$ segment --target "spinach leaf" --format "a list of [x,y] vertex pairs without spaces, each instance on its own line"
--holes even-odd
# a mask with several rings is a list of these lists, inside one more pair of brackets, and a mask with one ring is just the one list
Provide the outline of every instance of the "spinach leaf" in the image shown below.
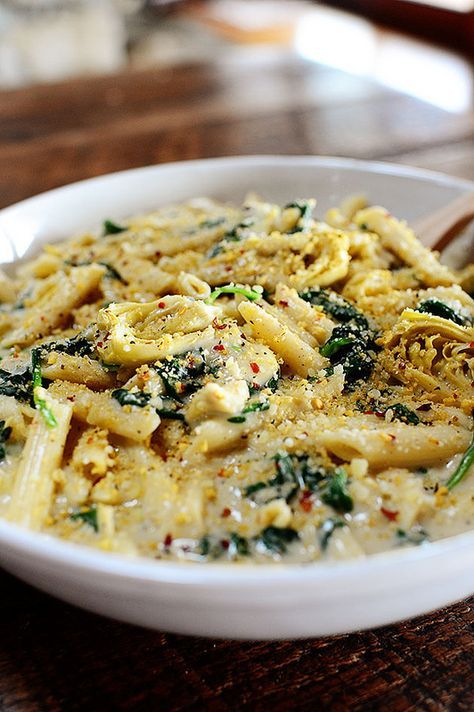
[[249,556],[253,547],[260,546],[264,548],[268,552],[281,555],[287,552],[288,546],[295,541],[299,539],[298,533],[293,528],[281,528],[270,526],[263,530],[257,535],[251,538],[244,537],[234,532],[229,533],[223,537],[219,537],[214,535],[205,535],[199,541],[195,551],[198,555],[210,559],[217,559],[225,557],[232,560],[242,557]]
[[155,369],[161,378],[163,382],[165,390],[168,396],[173,399],[179,401],[185,396],[193,393],[201,387],[203,377],[211,372],[211,366],[206,363],[202,350],[197,350],[178,355],[169,360],[165,360],[155,365]]
[[336,518],[327,518],[321,526],[320,529],[321,534],[320,543],[322,551],[326,550],[329,544],[330,539],[337,528],[341,528],[347,525],[342,519]]
[[126,227],[114,222],[109,219],[105,219],[103,225],[104,236],[121,233],[129,229]]
[[48,342],[39,346],[35,349],[40,359],[44,359],[48,353],[53,351],[76,356],[86,356],[92,354],[94,351],[94,344],[83,334],[80,334],[65,340],[54,342]]
[[331,291],[320,288],[307,288],[298,294],[301,298],[313,305],[320,306],[324,312],[340,323],[354,322],[364,329],[368,329],[369,325],[365,316],[355,307],[336,292]]
[[267,410],[270,408],[270,404],[268,400],[262,401],[256,401],[252,403],[245,407],[242,411],[242,415],[233,416],[227,419],[229,423],[230,422],[237,423],[242,423],[246,421],[245,415],[254,412],[262,412]]
[[387,411],[392,411],[392,419],[406,424],[417,425],[422,422],[418,415],[406,405],[401,403],[397,403],[390,405],[381,404],[376,400],[370,399],[367,404],[360,400],[357,401],[356,406],[358,410],[367,414],[374,414],[380,417],[384,417]]
[[332,339],[320,348],[320,353],[325,357],[330,357],[337,352],[343,347],[353,343],[352,339],[348,337],[344,337],[337,339]]
[[307,490],[320,495],[323,502],[340,512],[350,512],[353,507],[353,501],[347,490],[347,476],[343,468],[328,469],[320,465],[314,465],[309,460],[309,456],[283,453],[278,453],[275,458],[276,475],[267,481],[258,482],[248,486],[244,490],[244,495],[251,498],[259,504],[264,504],[278,498],[283,498],[288,502],[292,501],[298,493]]
[[199,225],[200,228],[204,228],[208,229],[216,227],[226,222],[226,218],[224,217],[218,217],[216,218],[202,221]]
[[396,403],[389,406],[385,409],[393,411],[393,419],[408,424],[417,425],[421,422],[419,416],[413,411],[404,404],[400,403]]
[[[128,405],[142,408],[148,405],[152,397],[149,393],[141,391],[131,391],[121,388],[113,391],[111,395],[123,406]],[[161,418],[184,421],[184,416],[179,410],[181,404],[174,399],[167,397],[162,398],[162,407],[155,409]]]
[[89,260],[78,262],[71,260],[65,260],[65,263],[70,265],[74,267],[85,266],[93,264],[98,264],[106,268],[105,278],[106,277],[117,280],[124,284],[129,284],[114,267],[110,263],[102,261],[99,261],[95,263]]
[[280,372],[278,372],[264,384],[260,386],[256,383],[249,384],[249,393],[251,396],[257,393],[262,390],[267,388],[274,392],[278,389],[278,385],[280,377]]
[[396,533],[397,538],[399,545],[410,544],[420,545],[428,540],[428,534],[422,527],[418,526],[414,526],[408,532],[402,529],[398,529]]
[[330,338],[320,350],[323,355],[327,354],[332,366],[342,365],[345,376],[345,390],[351,390],[358,380],[368,381],[374,367],[374,359],[371,353],[375,351],[376,347],[372,333],[356,323],[349,322],[334,328]]
[[119,402],[121,406],[129,405],[141,408],[145,407],[149,402],[152,395],[142,391],[132,391],[122,388],[113,391],[111,395]]
[[156,412],[159,414],[162,419],[176,420],[183,421],[185,420],[183,413],[179,412],[181,405],[179,402],[174,399],[167,397],[162,397],[162,408],[156,408]]
[[79,520],[87,524],[93,528],[95,532],[99,532],[98,531],[97,508],[93,507],[87,510],[77,512],[70,515],[70,519],[74,521]]
[[342,513],[346,513],[352,511],[353,507],[353,501],[347,490],[347,473],[341,468],[337,468],[334,473],[326,482],[322,497],[322,501],[326,504],[330,506],[336,511]]
[[222,253],[226,248],[228,242],[237,242],[242,240],[244,236],[243,231],[254,223],[252,216],[244,219],[230,230],[226,232],[222,239],[213,246],[207,254],[207,258],[210,259]]
[[0,419],[0,461],[4,460],[6,455],[6,443],[11,435],[12,429],[10,426],[5,427],[5,421]]
[[19,373],[11,373],[3,369],[0,369],[0,394],[3,395],[12,397],[21,402],[25,402],[33,404],[33,391],[32,374],[31,370],[28,368]]
[[257,543],[261,542],[265,548],[274,553],[283,554],[287,552],[288,545],[300,538],[298,534],[293,528],[281,528],[273,526],[266,527],[256,539]]
[[245,538],[236,533],[230,533],[230,540],[229,555],[249,556],[250,552],[248,539]]
[[426,313],[449,320],[461,326],[469,326],[472,324],[472,320],[467,316],[465,316],[456,311],[440,300],[434,298],[430,298],[421,302],[415,310],[422,313]]
[[106,272],[105,276],[111,279],[114,279],[121,282],[123,284],[128,284],[128,283],[117,270],[116,268],[111,265],[107,262],[101,261],[97,263],[106,268]]
[[[320,353],[329,359],[332,367],[341,364],[344,370],[345,378],[345,390],[352,390],[357,381],[366,380],[370,377],[374,367],[374,360],[370,353],[377,350],[373,334],[369,327],[368,319],[355,307],[337,293],[319,288],[308,288],[300,293],[300,297],[311,304],[321,307],[323,311],[341,324],[335,327],[328,341],[320,349]],[[328,375],[333,375],[329,370]]]
[[298,210],[300,214],[296,224],[287,234],[294,234],[298,232],[302,232],[305,228],[307,222],[311,219],[312,215],[312,208],[309,202],[305,201],[294,201],[284,206],[284,209],[288,209],[292,208]]

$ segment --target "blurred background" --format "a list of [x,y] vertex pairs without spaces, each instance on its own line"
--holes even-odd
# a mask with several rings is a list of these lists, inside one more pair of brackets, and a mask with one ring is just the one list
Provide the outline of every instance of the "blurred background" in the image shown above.
[[345,0],[324,3],[299,0],[211,0],[191,3],[183,0],[0,0],[0,201],[2,205],[59,184],[113,170],[169,160],[238,153],[320,153],[406,161],[474,178],[473,58],[474,54],[474,0]]

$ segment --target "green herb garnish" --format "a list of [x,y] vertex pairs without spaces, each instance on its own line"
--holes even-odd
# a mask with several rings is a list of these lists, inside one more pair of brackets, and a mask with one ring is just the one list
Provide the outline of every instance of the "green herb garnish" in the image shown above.
[[446,483],[446,487],[451,490],[461,482],[470,469],[474,464],[474,434],[470,445],[464,454],[458,466]]
[[234,416],[227,418],[227,421],[232,423],[236,423],[240,424],[246,421],[246,417],[244,415],[240,415],[238,416]]
[[254,301],[262,297],[261,293],[253,290],[246,289],[242,287],[238,287],[233,285],[229,285],[221,287],[217,287],[209,296],[204,302],[208,304],[213,304],[216,299],[223,294],[239,294],[245,297],[251,301]]
[[32,349],[31,353],[32,373],[33,396],[34,406],[41,414],[47,426],[51,428],[56,427],[58,424],[53,412],[47,404],[44,398],[41,398],[38,393],[38,389],[42,387],[42,382],[40,358],[39,349]]

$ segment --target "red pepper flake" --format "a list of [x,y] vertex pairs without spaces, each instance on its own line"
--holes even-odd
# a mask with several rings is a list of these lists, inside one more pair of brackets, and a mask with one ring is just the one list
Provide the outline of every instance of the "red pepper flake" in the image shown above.
[[229,547],[229,541],[227,540],[221,540],[221,542],[220,542],[223,549],[227,550]]
[[279,300],[279,304],[284,307],[288,307],[289,305],[287,300]]
[[166,307],[166,303],[162,301],[161,300],[158,304],[158,306],[160,309],[164,309]]
[[300,499],[300,505],[303,510],[304,511],[308,513],[312,510],[313,503],[311,502],[312,495],[311,491],[307,490],[306,490],[302,492]]
[[97,342],[97,347],[100,348],[103,346],[103,342],[102,341],[98,341],[100,342]]
[[230,272],[234,269],[233,268],[231,265],[227,265],[225,268],[225,271]]
[[469,348],[474,348],[474,341],[471,341],[469,346],[471,347]]
[[218,322],[217,318],[214,318],[212,322],[213,327],[218,330],[222,330],[226,328],[226,325]]
[[250,362],[250,367],[253,372],[254,373],[256,374],[260,372],[260,369],[259,365],[255,362]]
[[227,507],[226,507],[222,510],[221,515],[222,516],[220,517],[225,518],[229,517],[231,513],[231,509]]
[[392,434],[388,434],[388,438],[389,437],[391,441],[395,441],[396,440],[396,436]]
[[168,533],[165,538],[164,541],[164,546],[167,548],[169,548],[173,540],[172,535]]
[[225,477],[225,468],[222,468],[217,472],[217,476],[220,477]]
[[391,521],[396,521],[398,517],[399,511],[392,511],[387,509],[383,507],[382,506],[380,510],[384,516]]
[[225,350],[225,346],[222,344],[216,344],[213,348],[214,351],[217,351],[221,352]]
[[254,381],[251,385],[251,387],[255,390],[260,390],[260,384],[259,384],[255,382]]

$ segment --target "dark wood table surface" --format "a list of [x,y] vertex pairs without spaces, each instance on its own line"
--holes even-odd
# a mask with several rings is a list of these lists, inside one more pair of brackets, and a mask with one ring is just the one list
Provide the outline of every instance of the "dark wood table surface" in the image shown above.
[[[356,77],[300,59],[276,56],[257,62],[223,60],[213,65],[125,73],[119,77],[85,80],[0,93],[0,204],[6,205],[49,188],[110,171],[167,161],[233,154],[266,153],[342,155],[409,163],[474,179],[474,112],[472,102],[450,111],[407,94],[393,91],[367,77]],[[45,596],[5,574],[0,574],[0,708],[1,712],[44,710],[269,710],[474,710],[474,630],[473,599],[415,620],[369,632],[295,642],[248,643],[199,639],[147,631],[94,616]]]

